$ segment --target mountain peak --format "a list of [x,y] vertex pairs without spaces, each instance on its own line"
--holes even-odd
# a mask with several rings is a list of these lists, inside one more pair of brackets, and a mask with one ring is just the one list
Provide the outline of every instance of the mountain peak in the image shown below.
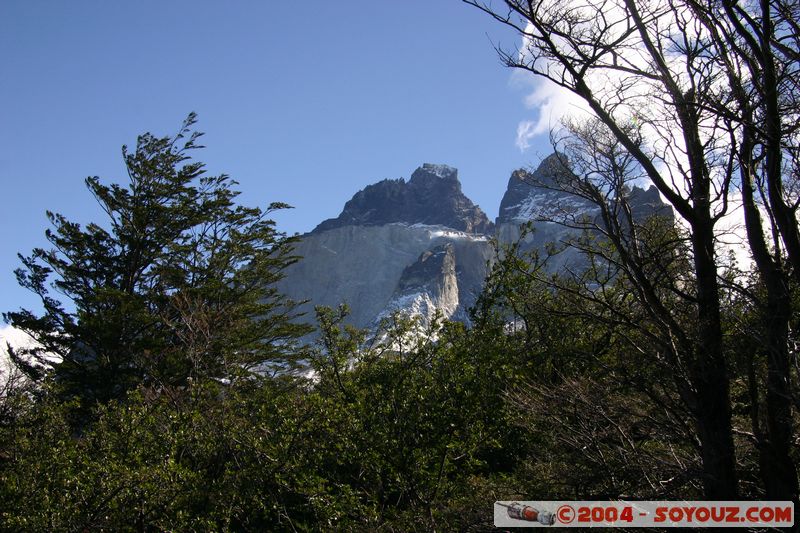
[[530,172],[524,169],[515,170],[509,179],[506,191],[501,201],[497,224],[515,221],[525,221],[534,218],[532,199],[540,196],[546,203],[549,197],[567,194],[548,190],[547,187],[555,184],[555,179],[559,174],[569,171],[566,165],[566,157],[562,154],[554,153],[543,159],[534,172]]
[[[597,206],[585,199],[565,191],[559,187],[559,180],[571,175],[570,164],[564,154],[554,153],[543,159],[534,172],[523,169],[514,170],[509,179],[506,191],[502,199],[497,222],[498,226],[507,223],[517,223],[540,219],[548,219],[550,213],[581,212],[589,213],[596,210]],[[671,219],[673,215],[671,208],[661,200],[658,190],[652,185],[647,189],[634,185],[626,193],[634,215],[637,220],[643,220],[653,215],[657,215]]]
[[426,163],[414,171],[408,183],[404,179],[384,180],[368,186],[354,195],[345,205],[343,210],[338,217],[321,222],[311,233],[315,233],[349,225],[364,226],[398,223],[440,225],[468,233],[487,234],[493,232],[493,226],[483,211],[463,194],[457,175],[457,169],[446,165]]
[[458,180],[458,171],[456,168],[441,164],[424,163],[422,166],[415,170],[411,177],[411,181],[422,178],[426,175],[431,175],[443,179]]

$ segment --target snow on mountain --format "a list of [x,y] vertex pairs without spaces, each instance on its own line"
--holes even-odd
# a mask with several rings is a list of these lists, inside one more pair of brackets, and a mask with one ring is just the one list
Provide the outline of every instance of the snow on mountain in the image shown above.
[[483,284],[493,252],[489,239],[494,227],[482,210],[464,195],[454,167],[426,163],[413,172],[410,180],[383,180],[356,193],[337,218],[325,221],[300,239],[295,251],[303,259],[289,268],[277,288],[294,300],[311,300],[302,306],[307,320],[313,321],[313,305],[337,306],[346,302],[351,310],[350,323],[358,327],[372,328],[395,310],[421,317],[422,324],[427,324],[438,308],[445,318],[467,320],[467,308],[474,305]]
[[[523,251],[536,250],[542,253],[552,245],[563,251],[550,258],[547,265],[549,270],[554,272],[566,269],[581,269],[586,259],[578,250],[565,246],[579,235],[580,231],[573,227],[596,221],[599,225],[600,208],[592,202],[559,189],[558,184],[570,171],[564,164],[563,156],[552,154],[543,160],[535,171],[531,172],[522,169],[514,171],[509,179],[496,222],[496,233],[499,243],[510,243],[522,240],[521,247]],[[655,214],[672,218],[672,211],[661,199],[655,187],[645,189],[635,186],[629,190],[628,199],[634,219],[641,220]],[[530,223],[533,229],[522,238],[522,224]]]
[[[314,322],[314,305],[336,306],[347,302],[351,310],[349,323],[374,330],[382,319],[397,311],[419,317],[421,326],[426,326],[438,310],[444,318],[469,322],[468,310],[476,303],[495,255],[491,239],[492,235],[501,243],[515,242],[522,236],[521,225],[530,222],[535,230],[526,235],[521,247],[526,250],[546,250],[551,243],[564,243],[575,237],[576,231],[556,222],[563,219],[595,220],[599,213],[597,205],[555,189],[554,173],[566,171],[556,153],[543,161],[533,173],[518,169],[510,177],[495,226],[490,222],[482,210],[463,194],[456,169],[446,165],[424,164],[413,172],[410,180],[382,180],[359,191],[346,203],[339,217],[322,222],[310,233],[302,236],[295,250],[303,259],[287,269],[286,276],[278,285],[278,289],[294,300],[307,301],[301,308],[309,322]],[[630,196],[637,217],[666,208],[656,191],[633,188]],[[568,249],[549,262],[551,270],[580,267],[584,259],[576,250]]]

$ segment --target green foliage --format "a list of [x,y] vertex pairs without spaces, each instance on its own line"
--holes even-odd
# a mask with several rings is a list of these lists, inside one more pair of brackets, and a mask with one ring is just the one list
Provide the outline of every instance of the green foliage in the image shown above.
[[3,468],[3,529],[22,529],[34,531],[102,529],[131,530],[146,527],[162,530],[280,530],[309,529],[311,524],[336,517],[335,509],[327,509],[326,485],[314,470],[314,436],[319,434],[321,420],[310,415],[311,404],[299,404],[301,397],[286,393],[275,383],[226,390],[211,381],[184,389],[136,391],[123,402],[112,402],[96,411],[97,423],[80,438],[70,433],[66,407],[56,404],[41,405],[16,426],[12,448],[15,460]]
[[384,323],[385,328],[375,336],[381,342],[366,342],[364,334],[341,325],[347,310],[318,309],[322,332],[322,347],[313,360],[319,379],[314,389],[325,402],[340,406],[343,424],[336,430],[344,445],[326,470],[336,476],[337,481],[353,488],[378,511],[382,520],[411,529],[449,528],[464,527],[466,518],[449,507],[449,502],[472,495],[468,488],[476,475],[486,475],[508,459],[519,440],[519,432],[508,424],[500,395],[510,368],[499,352],[488,352],[461,324],[434,322],[421,336],[412,334],[418,324],[397,314]]
[[[191,131],[196,119],[192,113],[175,137],[139,136],[135,150],[122,149],[130,184],[103,185],[97,177],[88,178],[85,184],[106,215],[105,223],[81,226],[58,214],[47,212],[53,228],[45,233],[53,248],[33,250],[16,273],[20,283],[40,296],[46,312],[40,317],[25,309],[5,316],[15,326],[31,334],[44,347],[16,356],[16,360],[48,353],[61,357],[54,374],[65,395],[82,397],[84,405],[119,398],[142,382],[175,385],[203,376],[230,379],[271,365],[283,368],[297,356],[294,341],[309,330],[291,323],[293,305],[273,288],[283,269],[297,259],[291,255],[292,241],[276,231],[268,212],[289,206],[272,203],[267,211],[236,205],[236,182],[226,176],[206,176],[203,164],[189,159],[202,134]],[[53,293],[65,295],[66,303],[57,300]]]
[[[391,531],[458,529],[486,523],[490,501],[476,500],[475,489],[487,494],[487,478],[512,465],[524,434],[507,421],[500,396],[507,367],[498,353],[484,353],[460,324],[433,325],[438,342],[413,337],[413,345],[400,346],[413,325],[398,316],[386,332],[391,341],[378,345],[347,342],[350,337],[363,341],[363,333],[343,328],[342,314],[320,309],[323,335],[339,352],[317,351],[312,360],[319,369],[315,383],[287,376],[272,379],[240,380],[227,386],[205,377],[184,386],[141,386],[124,398],[96,407],[91,416],[96,421],[80,435],[72,430],[73,407],[46,393],[37,403],[27,399],[15,419],[0,429],[0,440],[8,454],[0,458],[0,507],[4,509],[0,529],[51,530],[111,529],[307,531],[330,530],[363,531],[382,527]],[[338,374],[323,367],[336,360],[344,362]]]
[[[699,457],[689,411],[680,399],[675,382],[663,378],[673,372],[654,338],[651,319],[634,296],[634,289],[624,276],[617,275],[601,260],[614,252],[598,241],[587,245],[587,270],[571,275],[555,275],[545,271],[546,258],[521,251],[518,242],[501,250],[475,312],[477,338],[503,327],[505,335],[491,334],[492,342],[504,342],[507,356],[517,361],[517,378],[504,393],[510,421],[524,429],[533,447],[519,451],[516,487],[523,495],[542,494],[542,499],[577,499],[654,498],[698,496]],[[653,226],[646,227],[654,233],[659,230]],[[680,268],[676,261],[671,268]]]
[[[569,277],[546,273],[546,257],[523,253],[517,243],[499,251],[485,289],[472,313],[472,327],[436,319],[424,329],[419,322],[395,313],[373,334],[346,325],[348,308],[317,308],[318,342],[313,348],[297,344],[307,328],[293,324],[293,306],[272,288],[292,261],[291,244],[261,210],[235,206],[234,182],[224,176],[208,178],[186,152],[197,148],[191,116],[179,135],[171,139],[142,136],[134,153],[125,153],[132,184],[126,188],[86,182],[108,215],[108,225],[81,227],[53,214],[52,250],[35,249],[18,274],[21,282],[42,296],[46,313],[38,317],[24,310],[6,316],[64,359],[51,373],[27,384],[14,379],[0,393],[0,530],[395,531],[477,531],[492,527],[492,501],[510,499],[699,498],[702,494],[702,466],[696,426],[676,375],[659,318],[643,306],[613,247],[589,235],[575,241],[587,255],[588,268]],[[732,290],[724,308],[726,349],[736,372],[732,388],[736,428],[758,427],[752,383],[768,370],[752,334],[759,326],[758,308]],[[681,291],[693,291],[680,234],[655,222],[638,227],[640,260],[654,291],[678,326],[693,329]],[[736,446],[748,496],[759,497],[757,451],[744,430]],[[67,305],[52,297],[53,290],[67,296]],[[40,367],[28,365],[28,375],[36,377]]]

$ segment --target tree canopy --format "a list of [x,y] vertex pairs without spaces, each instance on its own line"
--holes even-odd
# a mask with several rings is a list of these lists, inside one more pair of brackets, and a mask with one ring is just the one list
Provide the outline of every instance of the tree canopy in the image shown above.
[[[104,185],[98,177],[86,178],[86,185],[107,218],[83,227],[56,213],[47,212],[52,228],[45,233],[53,248],[36,248],[29,256],[20,256],[24,267],[17,271],[18,282],[40,296],[45,312],[40,317],[27,310],[6,313],[11,324],[30,334],[40,346],[14,356],[19,361],[57,357],[52,374],[64,394],[77,396],[88,403],[119,398],[140,384],[185,385],[187,380],[202,377],[230,380],[249,374],[288,371],[298,356],[296,340],[309,330],[293,322],[295,306],[274,288],[284,268],[298,259],[292,255],[292,240],[277,231],[268,213],[289,206],[274,202],[265,210],[236,205],[236,182],[226,175],[207,176],[202,163],[190,159],[202,134],[192,130],[197,117],[191,113],[174,137],[157,137],[147,133],[139,137],[135,149],[122,148],[128,180],[127,185]],[[37,367],[26,364],[34,374]]]

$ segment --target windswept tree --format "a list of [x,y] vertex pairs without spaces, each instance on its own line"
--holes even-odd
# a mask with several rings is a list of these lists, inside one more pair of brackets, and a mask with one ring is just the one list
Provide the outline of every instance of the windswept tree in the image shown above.
[[[504,63],[550,81],[581,99],[604,131],[612,136],[621,156],[658,188],[688,230],[688,254],[692,281],[682,298],[694,315],[689,336],[673,338],[682,353],[689,385],[686,394],[701,445],[706,498],[731,499],[738,495],[738,480],[731,419],[730,372],[724,345],[719,221],[730,212],[736,186],[740,187],[746,216],[747,237],[768,297],[756,302],[764,314],[764,352],[769,370],[766,384],[767,423],[755,434],[762,454],[762,477],[768,498],[797,500],[797,471],[788,452],[793,433],[789,359],[790,283],[797,273],[797,175],[798,6],[790,0],[747,2],[672,0],[645,2],[636,0],[502,1],[463,0],[517,31],[522,40],[521,48],[499,52]],[[617,252],[635,251],[636,239],[619,243]],[[657,303],[643,292],[640,296],[652,312],[659,313]],[[600,202],[611,206],[620,190]],[[762,221],[760,207],[767,213],[768,222]]]
[[24,266],[16,272],[20,284],[40,296],[45,314],[22,310],[5,314],[7,321],[31,335],[41,346],[12,355],[19,361],[41,358],[47,353],[59,357],[51,373],[63,394],[78,397],[87,405],[119,397],[136,385],[172,386],[185,384],[189,378],[233,379],[246,374],[288,368],[296,354],[296,340],[308,330],[292,322],[295,307],[273,287],[285,267],[297,259],[291,254],[293,240],[279,233],[268,216],[271,211],[289,206],[272,203],[267,210],[236,205],[236,182],[226,175],[207,176],[202,163],[190,160],[201,134],[192,130],[196,117],[191,113],[175,137],[139,136],[135,150],[122,149],[130,183],[105,185],[96,177],[87,178],[86,185],[106,216],[105,222],[80,226],[60,214],[47,213],[53,227],[45,233],[53,248],[36,248],[29,256],[20,256]]

